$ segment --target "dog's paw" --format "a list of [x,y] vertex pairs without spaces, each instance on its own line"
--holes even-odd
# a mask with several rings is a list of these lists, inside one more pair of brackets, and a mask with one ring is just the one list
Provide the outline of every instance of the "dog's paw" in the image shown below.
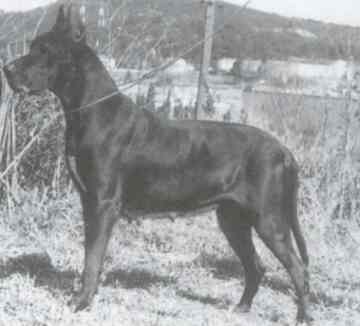
[[69,301],[69,305],[72,311],[75,313],[83,310],[90,306],[91,298],[90,300],[89,296],[81,294],[76,294],[78,295],[74,295],[74,297]]
[[243,303],[241,304],[236,305],[235,310],[234,308],[235,312],[242,314],[247,313],[249,313],[251,309],[251,306],[248,304]]
[[314,320],[313,316],[308,312],[310,311],[300,311],[299,313],[298,311],[297,318],[296,317],[297,324],[295,325],[300,326],[304,325],[308,326],[313,325]]

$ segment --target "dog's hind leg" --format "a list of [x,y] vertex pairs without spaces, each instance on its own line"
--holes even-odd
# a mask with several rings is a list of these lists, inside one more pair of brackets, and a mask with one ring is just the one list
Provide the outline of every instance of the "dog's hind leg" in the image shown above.
[[252,232],[251,225],[248,218],[245,216],[239,216],[246,213],[241,211],[238,206],[223,204],[217,210],[217,214],[219,225],[226,237],[233,250],[241,260],[245,274],[245,289],[238,305],[238,311],[243,312],[247,312],[250,310],[252,302],[258,290],[259,285],[264,274],[265,270],[255,249],[252,239]]
[[289,274],[295,287],[298,298],[298,309],[297,320],[300,322],[312,320],[308,310],[309,306],[309,286],[308,275],[306,265],[298,256],[295,251],[292,241],[291,234],[291,220],[296,218],[294,208],[296,204],[294,194],[297,189],[289,186],[290,181],[286,179],[285,169],[283,165],[279,165],[268,171],[266,181],[263,186],[262,211],[255,226],[257,233],[264,242],[284,266]]
[[102,269],[105,252],[111,235],[112,229],[118,217],[111,202],[104,201],[96,208],[89,198],[85,198],[83,202],[85,229],[85,264],[82,276],[82,288],[79,294],[74,297],[71,303],[74,307],[75,311],[83,310],[90,304],[97,290],[101,269]]
[[280,231],[283,226],[274,221],[275,217],[267,216],[271,221],[261,220],[256,229],[260,237],[288,271],[295,286],[298,298],[298,309],[297,320],[300,322],[312,320],[308,313],[308,304],[309,306],[308,294],[309,288],[307,271],[305,266],[296,254],[292,244],[290,232],[286,232]]

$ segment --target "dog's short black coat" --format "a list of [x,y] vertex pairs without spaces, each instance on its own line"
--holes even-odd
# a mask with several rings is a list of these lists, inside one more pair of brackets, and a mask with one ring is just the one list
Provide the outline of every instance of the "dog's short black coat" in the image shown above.
[[[82,289],[72,302],[77,310],[83,309],[89,305],[97,289],[101,269],[108,241],[114,224],[119,216],[174,211],[187,211],[209,206],[216,206],[219,224],[231,246],[240,258],[245,270],[246,286],[238,307],[239,311],[248,311],[259,286],[264,270],[252,242],[251,231],[254,227],[261,238],[288,270],[294,283],[298,297],[298,320],[310,319],[308,311],[308,279],[307,270],[308,258],[304,239],[301,233],[297,216],[298,167],[291,153],[274,138],[261,130],[246,125],[193,121],[169,121],[161,119],[154,114],[136,107],[129,98],[119,93],[101,101],[97,101],[117,91],[116,85],[96,55],[86,44],[84,29],[74,9],[70,7],[68,11],[62,6],[59,11],[56,23],[51,31],[38,37],[32,42],[29,54],[7,65],[4,70],[11,86],[15,91],[36,92],[49,89],[59,97],[63,105],[67,126],[66,133],[67,155],[69,171],[78,188],[82,202],[85,228],[85,263]],[[302,259],[299,259],[292,244],[291,231],[294,235]]]

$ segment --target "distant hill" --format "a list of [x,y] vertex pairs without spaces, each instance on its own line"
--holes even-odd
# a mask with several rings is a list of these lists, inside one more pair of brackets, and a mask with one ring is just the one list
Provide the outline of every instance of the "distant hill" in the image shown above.
[[[293,57],[315,60],[353,59],[360,62],[360,28],[331,24],[305,19],[294,19],[250,9],[241,10],[239,6],[218,2],[216,22],[216,30],[221,29],[214,39],[213,56],[214,60],[224,57],[263,59],[287,59]],[[180,1],[168,0],[128,0],[113,0],[111,14],[118,12],[112,23],[112,30],[114,38],[114,44],[113,53],[119,63],[135,66],[144,63],[150,65],[156,65],[165,58],[179,55],[202,38],[204,21],[204,10],[199,0],[184,0]],[[15,40],[22,40],[25,31],[30,39],[44,11],[37,9],[24,13],[8,13],[0,12],[0,47],[4,49],[6,44]],[[105,49],[109,38],[109,28],[99,26],[99,0],[88,0],[86,10],[89,35],[89,40],[93,47],[100,49]],[[201,48],[197,47],[184,56],[193,63],[199,63]],[[54,12],[41,23],[40,30],[44,31],[49,29],[53,22]],[[49,10],[50,14],[56,10]]]

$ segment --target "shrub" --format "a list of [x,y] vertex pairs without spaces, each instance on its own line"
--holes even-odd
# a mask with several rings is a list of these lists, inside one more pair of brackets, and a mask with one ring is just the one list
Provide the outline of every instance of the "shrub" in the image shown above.
[[156,110],[156,102],[155,104],[156,92],[155,85],[152,83],[150,83],[148,90],[148,92],[146,98],[146,109],[152,112],[155,112]]
[[229,109],[223,116],[223,121],[227,122],[231,122],[232,116],[231,117],[231,112]]
[[124,85],[125,84],[132,82],[133,80],[134,79],[130,70],[127,70],[126,74],[125,75],[123,83],[124,81]]
[[[56,179],[61,184],[61,188],[66,187],[69,182],[68,175],[65,168],[64,160],[62,159],[64,150],[64,143],[65,119],[57,119],[47,130],[23,157],[18,166],[19,178],[19,183],[21,187],[29,189],[35,187],[50,187],[53,183],[56,172],[61,177]],[[16,116],[17,147],[19,151],[25,147],[35,134],[40,131],[42,127],[48,123],[61,108],[60,104],[56,97],[50,93],[40,97],[28,97],[18,104]]]

